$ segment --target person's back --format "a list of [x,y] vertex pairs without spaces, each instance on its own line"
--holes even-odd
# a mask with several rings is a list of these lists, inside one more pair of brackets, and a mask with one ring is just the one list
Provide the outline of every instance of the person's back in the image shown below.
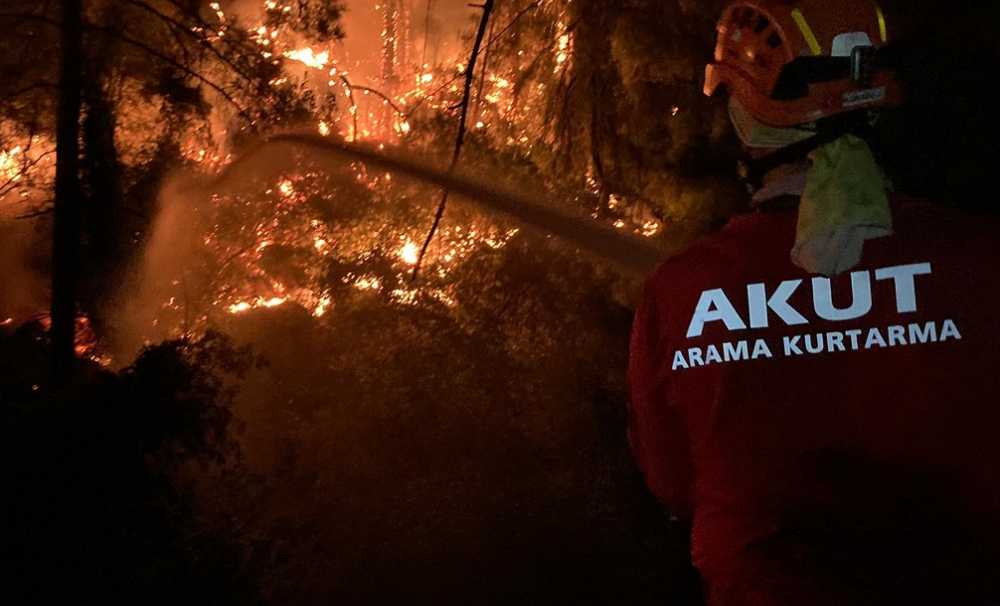
[[994,307],[1000,294],[1000,254],[990,240],[973,234],[998,234],[1000,223],[916,202],[895,199],[892,206],[894,235],[866,241],[860,265],[830,280],[798,269],[788,257],[796,236],[796,211],[760,212],[738,218],[719,233],[664,264],[648,283],[645,302],[637,313],[632,342],[630,439],[652,491],[679,515],[692,515],[694,561],[706,580],[710,604],[800,604],[931,603],[941,586],[967,604],[992,591],[983,584],[1000,526],[1000,457],[997,354],[1000,326]]

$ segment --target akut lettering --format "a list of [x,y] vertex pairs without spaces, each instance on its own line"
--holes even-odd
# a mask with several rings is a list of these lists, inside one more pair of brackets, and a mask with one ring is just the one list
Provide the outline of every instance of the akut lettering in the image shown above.
[[[748,316],[745,320],[736,310],[723,289],[713,289],[702,292],[687,331],[687,339],[700,337],[707,323],[722,322],[729,331],[766,328],[770,325],[772,314],[789,326],[809,324],[809,320],[788,302],[803,282],[802,278],[783,281],[769,294],[764,283],[748,284],[746,288],[748,308]],[[839,308],[834,305],[830,280],[825,277],[815,277],[811,279],[813,310],[818,317],[830,321],[848,321],[863,317],[872,310],[872,271],[851,272],[852,303],[847,308]],[[888,267],[874,270],[875,281],[893,280],[895,289],[896,309],[899,314],[917,312],[917,277],[932,274],[931,263],[921,263]]]

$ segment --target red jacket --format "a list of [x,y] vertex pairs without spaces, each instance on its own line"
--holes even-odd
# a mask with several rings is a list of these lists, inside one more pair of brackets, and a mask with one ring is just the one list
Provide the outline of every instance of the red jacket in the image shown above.
[[[692,559],[703,575],[711,604],[821,604],[870,603],[863,590],[823,550],[839,541],[856,564],[893,540],[917,532],[914,511],[933,511],[948,532],[966,531],[991,546],[1000,510],[1000,256],[996,248],[998,222],[909,201],[894,201],[894,236],[867,242],[861,266],[831,280],[809,275],[789,262],[796,226],[795,211],[750,214],[733,220],[724,230],[663,264],[649,281],[632,330],[630,436],[633,452],[652,492],[674,513],[692,520]],[[883,551],[868,564],[877,578],[888,556]]]

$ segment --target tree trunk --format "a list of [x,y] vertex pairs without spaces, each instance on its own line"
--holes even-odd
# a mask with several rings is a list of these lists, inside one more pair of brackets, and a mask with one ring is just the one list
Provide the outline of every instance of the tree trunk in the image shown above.
[[116,118],[114,103],[108,98],[106,87],[108,72],[104,57],[113,56],[113,48],[109,37],[100,46],[96,58],[91,58],[92,65],[84,68],[82,132],[81,169],[81,237],[82,243],[80,281],[77,299],[80,310],[87,313],[98,336],[103,336],[106,326],[106,303],[113,298],[121,283],[120,276],[127,258],[125,245],[128,231],[122,212],[124,205],[123,170],[115,142]]
[[81,0],[62,0],[61,67],[57,124],[57,145],[54,222],[51,309],[52,377],[56,386],[65,385],[72,379],[75,363],[74,343],[80,236],[79,130],[82,81],[82,45]]

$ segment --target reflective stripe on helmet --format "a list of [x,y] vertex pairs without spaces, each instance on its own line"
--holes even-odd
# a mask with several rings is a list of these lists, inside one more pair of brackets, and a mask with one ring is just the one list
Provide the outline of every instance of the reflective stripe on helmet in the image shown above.
[[885,16],[878,2],[874,3],[878,21],[880,35],[883,43],[887,43],[887,28]]
[[822,55],[822,49],[816,37],[800,9],[796,8],[791,11],[791,15],[799,28],[802,34],[814,55],[818,56]]

